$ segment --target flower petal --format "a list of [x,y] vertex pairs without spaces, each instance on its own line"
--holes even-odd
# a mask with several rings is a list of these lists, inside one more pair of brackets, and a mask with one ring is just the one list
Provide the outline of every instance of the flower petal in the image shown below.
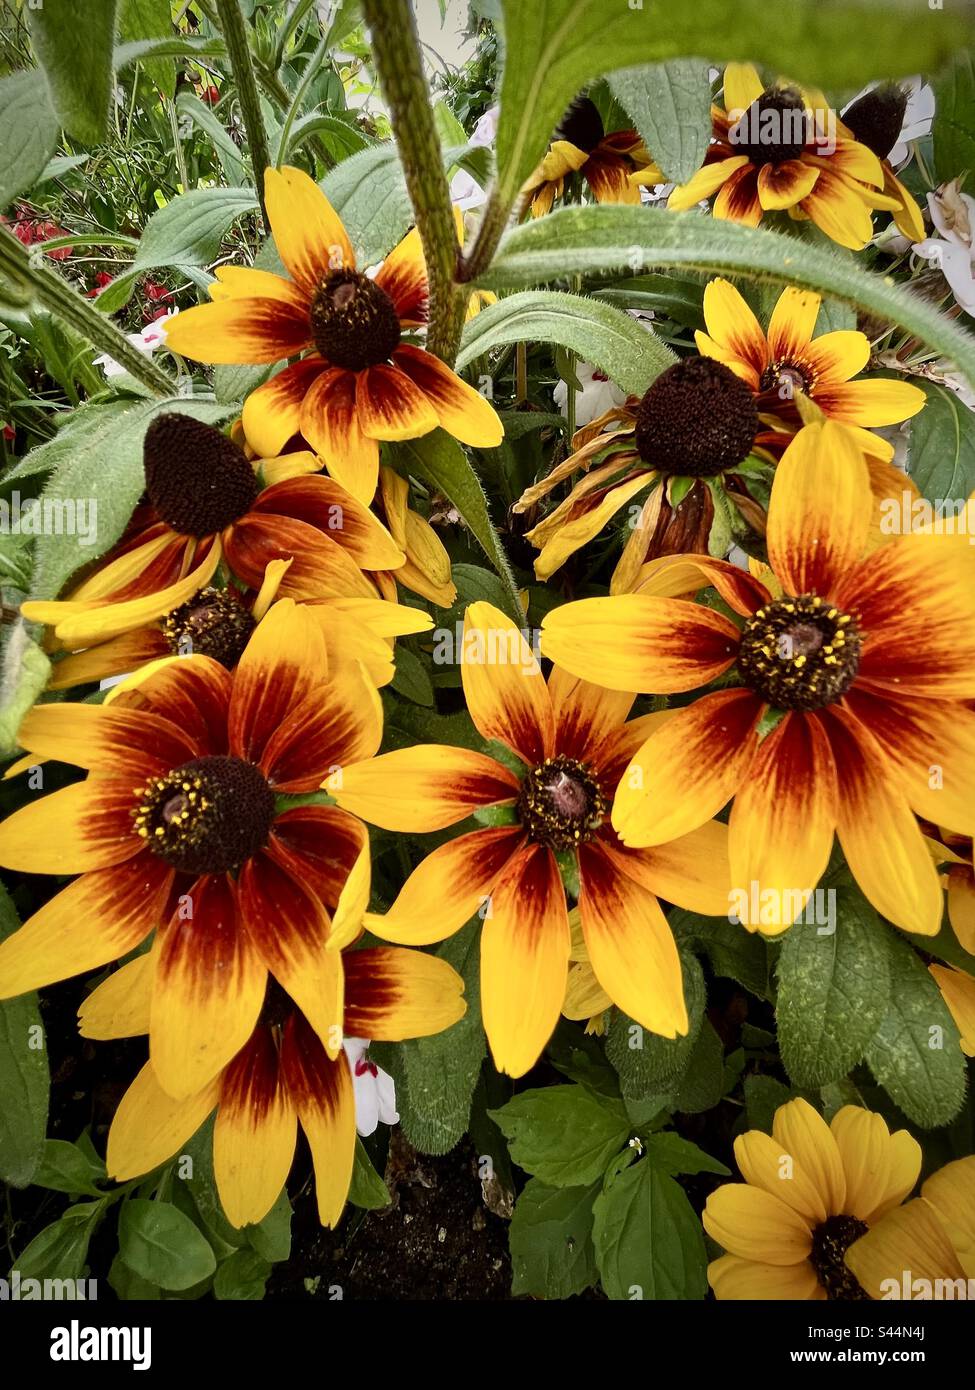
[[141,1035],[149,1032],[154,965],[149,952],[144,952],[114,971],[83,1000],[78,1010],[79,1034],[84,1037],[99,1040],[110,1040]]
[[375,277],[375,283],[389,295],[401,324],[406,327],[426,323],[429,291],[425,261],[419,229],[414,226],[386,257]]
[[452,966],[434,955],[393,947],[382,947],[352,951],[345,956],[346,994],[344,1028],[346,1035],[393,1042],[435,1034],[457,1022],[466,1012],[463,980]]
[[291,438],[299,432],[303,402],[314,381],[328,369],[320,357],[314,356],[290,365],[248,394],[243,405],[242,422],[247,441],[260,458],[272,458],[277,457]]
[[766,338],[755,315],[738,290],[728,280],[717,278],[710,281],[704,291],[704,316],[710,338],[729,356],[739,359],[760,376],[769,362],[769,350]]
[[175,1155],[200,1127],[218,1102],[218,1088],[215,1082],[188,1100],[176,1100],[163,1091],[147,1061],[124,1095],[116,1111],[107,1141],[106,1165],[109,1176],[116,1181],[123,1182],[151,1171]]
[[798,203],[810,193],[818,180],[820,171],[798,159],[789,159],[776,164],[766,164],[760,168],[757,181],[757,195],[762,208],[767,211],[787,209]]
[[783,1202],[812,1228],[833,1214],[815,1179],[815,1173],[795,1160],[795,1155],[784,1152],[782,1142],[759,1130],[749,1130],[737,1137],[734,1142],[735,1159],[742,1174],[748,1184],[769,1193]]
[[846,1191],[846,1178],[836,1141],[824,1118],[804,1099],[796,1099],[781,1106],[774,1112],[772,1136],[803,1170],[815,1186],[823,1201],[827,1214],[837,1214],[845,1211]]
[[432,354],[405,342],[395,349],[393,358],[398,367],[407,374],[424,395],[436,414],[442,427],[456,439],[471,446],[483,448],[495,447],[501,443],[503,436],[502,422],[488,399],[468,384]]
[[341,220],[318,185],[304,171],[285,165],[279,169],[269,168],[265,174],[265,199],[274,241],[282,261],[293,278],[310,299],[328,271],[356,265],[355,255]]
[[708,1280],[717,1300],[764,1301],[797,1301],[826,1300],[826,1292],[820,1285],[811,1263],[805,1259],[792,1265],[782,1266],[726,1255],[708,1265]]
[[749,163],[747,156],[739,155],[706,164],[692,176],[688,182],[675,188],[670,195],[667,206],[672,210],[683,210],[690,209],[713,194],[729,179]]
[[360,428],[367,438],[382,440],[398,440],[411,439],[425,435],[437,427],[438,414],[426,396],[399,367],[379,364],[358,373],[356,380],[356,412]]
[[921,1169],[922,1151],[917,1141],[904,1129],[892,1136],[883,1117],[857,1106],[847,1104],[832,1117],[830,1127],[838,1146],[846,1177],[846,1199],[843,1210],[871,1226],[893,1207],[900,1204],[916,1184]]
[[876,427],[899,423],[916,415],[925,405],[926,398],[922,390],[908,382],[880,379],[857,381],[845,381],[835,384],[825,384],[815,392],[815,401],[833,419],[864,427]]
[[230,750],[233,755],[259,764],[278,728],[292,711],[322,688],[327,675],[327,657],[320,629],[304,608],[289,599],[277,601],[254,631],[236,668],[228,718]]
[[756,168],[749,164],[734,172],[719,190],[712,207],[712,215],[718,219],[731,220],[749,226],[758,226],[764,213],[758,194],[758,180]]
[[708,821],[696,829],[666,843],[648,848],[626,850],[623,870],[657,897],[684,909],[707,916],[726,916],[729,910],[732,883],[729,859],[727,826],[717,821]]
[[467,817],[477,808],[515,799],[521,787],[517,778],[494,759],[473,750],[445,745],[421,745],[398,749],[376,758],[342,768],[342,777],[329,789],[341,807],[384,829],[420,833],[443,828]]
[[815,329],[821,304],[821,296],[814,292],[790,286],[782,291],[773,310],[768,329],[768,346],[772,360],[782,363],[794,363],[804,361]]
[[552,703],[539,664],[522,631],[501,611],[489,603],[478,601],[468,607],[465,614],[461,660],[461,673],[465,697],[472,720],[484,739],[502,741],[530,766],[537,766],[554,751],[555,725]]
[[845,1262],[863,1289],[875,1300],[893,1297],[903,1298],[905,1281],[907,1285],[906,1296],[913,1297],[915,1285],[919,1294],[925,1287],[916,1281],[927,1280],[928,1297],[934,1280],[964,1278],[965,1272],[943,1226],[932,1208],[921,1198],[888,1213],[884,1220],[851,1245],[846,1253]]
[[356,1140],[356,1114],[352,1080],[344,1051],[332,1061],[322,1049],[314,1032],[303,1018],[295,1015],[286,1027],[282,1047],[281,1064],[290,1099],[296,1109],[311,1150],[316,1180],[316,1194],[319,1219],[324,1226],[335,1227],[341,1216],[352,1179]]
[[307,314],[276,298],[233,298],[187,309],[166,321],[166,348],[193,360],[214,364],[255,365],[274,362],[297,355],[311,344],[311,329]]
[[270,736],[260,760],[260,766],[272,788],[281,793],[296,794],[314,791],[340,777],[342,766],[373,756],[382,738],[383,711],[378,693],[358,666],[346,662],[332,672],[329,678],[301,703],[293,707]]
[[260,1222],[274,1204],[284,1187],[292,1163],[297,1135],[297,1117],[269,1030],[261,1025],[222,1075],[217,1115],[213,1136],[213,1167],[221,1203],[231,1225],[239,1227]]
[[625,723],[634,702],[634,695],[629,692],[615,692],[571,674],[554,665],[548,678],[548,689],[553,708],[556,729],[554,749],[559,754],[585,761],[598,761],[601,745]]
[[795,1265],[805,1260],[811,1250],[811,1234],[807,1223],[783,1201],[764,1190],[744,1184],[725,1183],[708,1197],[702,1220],[708,1235],[731,1254],[750,1260],[779,1267]]
[[145,848],[133,829],[132,813],[136,801],[130,781],[100,776],[93,776],[24,805],[0,823],[0,865],[24,873],[74,874],[121,864]]
[[307,391],[301,408],[300,431],[324,462],[331,476],[364,505],[369,505],[375,496],[379,472],[379,448],[377,440],[365,436],[357,409],[356,375],[339,367],[322,373]]

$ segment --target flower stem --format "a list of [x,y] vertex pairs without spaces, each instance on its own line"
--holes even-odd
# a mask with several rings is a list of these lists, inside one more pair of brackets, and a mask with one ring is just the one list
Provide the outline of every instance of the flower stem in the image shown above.
[[0,227],[0,277],[8,293],[13,289],[18,301],[26,307],[33,303],[39,304],[120,364],[127,372],[160,398],[177,395],[176,384],[170,376],[130,343],[127,337],[108,317],[82,296],[50,266],[30,256],[25,248],[5,227]]
[[250,153],[258,197],[266,231],[270,228],[265,205],[264,182],[265,172],[271,161],[254,68],[247,37],[247,29],[238,0],[216,0],[220,23],[237,89]]
[[430,298],[430,312],[427,348],[452,367],[462,331],[466,298],[455,283],[458,243],[441,149],[422,65],[420,47],[410,0],[363,0],[363,9],[372,42],[374,61],[392,121],[426,261]]

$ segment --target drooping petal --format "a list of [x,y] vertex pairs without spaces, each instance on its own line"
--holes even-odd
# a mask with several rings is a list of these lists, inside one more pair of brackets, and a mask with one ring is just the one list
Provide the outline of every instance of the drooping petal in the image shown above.
[[516,854],[492,890],[481,936],[481,997],[483,1022],[496,1068],[516,1078],[532,1068],[557,1024],[565,994],[569,960],[570,938],[565,892],[555,858],[545,846],[528,844]]
[[476,913],[486,914],[496,882],[525,841],[525,833],[520,824],[483,829],[452,839],[429,854],[409,876],[389,911],[384,916],[372,915],[366,921],[374,935],[401,945],[426,945],[442,940],[457,930]]
[[742,785],[757,747],[755,730],[762,704],[749,690],[734,689],[711,693],[672,715],[642,746],[623,775],[616,793],[612,816],[613,827],[626,845],[660,845],[689,832],[713,818]]
[[248,1040],[257,1020],[265,995],[266,970],[247,934],[239,929],[233,888],[226,874],[201,877],[179,900],[179,905],[153,947],[154,969],[150,1022],[150,1055],[155,1075],[165,1091],[177,1098],[188,1098],[214,1078]]
[[114,971],[83,1000],[78,1010],[78,1023],[80,1036],[99,1040],[109,1040],[136,1036],[149,1033],[154,966],[150,952],[144,952]]
[[299,420],[301,432],[324,461],[331,476],[364,505],[369,505],[375,496],[379,471],[379,447],[377,439],[366,437],[358,414],[356,374],[341,368],[334,368],[320,374],[305,394]]
[[765,1263],[726,1254],[708,1265],[708,1281],[718,1301],[817,1301],[826,1299],[826,1293],[819,1283],[813,1265],[805,1259],[788,1266]]
[[163,913],[173,878],[173,869],[147,850],[120,866],[87,872],[55,896],[0,945],[0,998],[9,998],[100,967],[131,952],[158,923]]
[[626,873],[627,856],[598,839],[579,848],[580,885],[579,909],[590,963],[600,984],[618,1008],[654,1033],[671,1038],[687,1033],[688,1021],[684,1000],[681,965],[673,935],[655,896]]
[[310,1146],[315,1171],[317,1208],[320,1222],[327,1227],[335,1226],[341,1216],[351,1182],[356,1142],[356,1113],[352,1081],[346,1056],[342,1051],[333,1061],[323,1050],[314,1032],[299,1014],[289,1021],[284,1034],[281,1059],[282,1071],[290,1099],[296,1110]]
[[287,367],[250,393],[244,401],[242,413],[243,428],[248,441],[259,457],[272,458],[277,456],[292,437],[299,432],[303,402],[313,382],[327,370],[326,365],[320,357],[312,356]]
[[278,169],[269,169],[265,175],[265,199],[275,245],[286,268],[308,298],[314,295],[322,279],[332,270],[356,266],[355,255],[341,220],[318,185],[301,169],[285,166]]
[[754,888],[762,905],[760,922],[740,918],[749,929],[774,934],[787,929],[799,916],[829,863],[837,812],[836,774],[828,738],[818,718],[790,712],[759,745],[749,771],[735,799],[729,823],[729,847],[732,881],[742,903],[751,903]]
[[383,946],[350,952],[345,957],[346,993],[344,1028],[347,1035],[393,1042],[436,1034],[456,1022],[466,1013],[462,978],[447,962],[427,953]]
[[356,374],[356,414],[360,428],[367,438],[379,440],[400,440],[417,438],[437,428],[438,414],[425,395],[399,366],[379,364]]
[[739,630],[721,614],[686,601],[640,594],[624,594],[603,598],[589,598],[563,605],[546,614],[542,624],[542,654],[575,675],[588,679],[598,672],[599,682],[611,690],[666,693],[693,689],[725,673],[736,660]]
[[151,1064],[147,1062],[123,1096],[114,1117],[107,1141],[106,1165],[109,1176],[116,1181],[122,1182],[151,1171],[175,1155],[200,1127],[217,1103],[219,1086],[214,1082],[189,1099],[176,1100],[163,1090],[154,1075]]
[[485,739],[502,741],[530,766],[536,766],[554,751],[555,725],[550,696],[537,659],[527,642],[524,633],[508,617],[490,603],[479,601],[470,605],[465,614],[461,660],[461,673],[467,705],[474,724]]
[[154,627],[147,627],[109,639],[85,650],[70,654],[55,663],[46,688],[50,691],[63,690],[80,685],[97,683],[105,678],[129,672],[156,658],[170,654],[170,649],[162,632]]
[[370,510],[330,477],[315,475],[285,479],[265,489],[255,503],[253,513],[291,517],[305,522],[331,537],[347,551],[362,569],[396,569],[402,563],[403,551],[387,529]]
[[279,1197],[291,1167],[297,1136],[297,1117],[288,1086],[285,1082],[277,1051],[268,1030],[260,1025],[222,1075],[213,1138],[214,1173],[222,1206],[230,1223],[237,1227],[260,1222]]
[[498,446],[503,438],[502,422],[488,399],[468,384],[432,354],[409,344],[402,344],[393,352],[393,360],[423,394],[436,414],[441,426],[456,439],[473,447],[488,448]]
[[477,808],[515,799],[521,786],[512,773],[495,760],[473,750],[444,745],[423,745],[399,749],[342,769],[341,780],[336,779],[330,791],[341,807],[384,829],[420,833],[443,828],[467,817]]
[[226,559],[233,574],[250,588],[257,589],[262,584],[269,565],[283,560],[289,562],[279,584],[278,597],[304,601],[338,597],[376,598],[376,589],[347,550],[328,534],[305,522],[277,514],[252,511],[236,523],[227,534]]

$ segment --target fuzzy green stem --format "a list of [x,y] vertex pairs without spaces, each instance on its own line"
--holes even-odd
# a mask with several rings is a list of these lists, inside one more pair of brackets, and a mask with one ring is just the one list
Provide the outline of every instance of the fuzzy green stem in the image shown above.
[[430,300],[427,348],[452,367],[458,349],[463,322],[462,296],[454,281],[458,257],[458,245],[447,179],[422,64],[420,47],[410,0],[364,0],[363,10],[371,38],[373,57],[395,134],[427,266]]
[[488,269],[511,215],[511,208],[502,202],[496,181],[489,190],[479,226],[470,252],[461,258],[457,279],[465,283],[475,280]]
[[51,267],[31,257],[19,241],[5,227],[0,227],[0,278],[9,292],[12,288],[18,301],[26,307],[33,303],[39,304],[113,359],[157,396],[166,397],[176,395],[176,384],[170,376],[136,348],[113,322],[90,302],[79,294]]
[[249,147],[257,192],[266,231],[270,229],[266,208],[264,187],[265,171],[270,165],[270,155],[260,102],[255,72],[247,37],[247,27],[237,0],[216,0],[222,30],[240,101],[244,125]]

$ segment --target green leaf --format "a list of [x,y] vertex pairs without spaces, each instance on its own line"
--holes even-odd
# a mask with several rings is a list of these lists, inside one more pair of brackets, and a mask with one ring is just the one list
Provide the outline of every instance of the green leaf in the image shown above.
[[416,654],[403,644],[398,644],[395,655],[395,673],[391,688],[398,694],[416,704],[432,708],[435,702],[434,691],[426,665]]
[[44,0],[41,6],[28,8],[33,50],[46,75],[54,107],[63,128],[75,139],[89,146],[98,144],[107,137],[113,85],[112,69],[117,7],[116,0],[86,0],[82,20],[75,0]]
[[673,1104],[674,1109],[687,1114],[698,1114],[710,1109],[718,1103],[724,1091],[724,1066],[723,1045],[712,1024],[705,1018],[695,1040],[687,1065],[681,1077]]
[[139,1276],[164,1289],[174,1291],[186,1290],[208,1278],[216,1270],[216,1260],[207,1239],[190,1219],[171,1204],[139,1198],[131,1198],[123,1204],[119,1219],[119,1254],[128,1267]]
[[682,949],[681,958],[685,999],[689,1020],[688,1035],[674,1039],[664,1038],[645,1029],[619,1010],[614,1010],[606,1044],[606,1055],[619,1074],[623,1096],[631,1100],[641,1100],[649,1096],[663,1095],[675,1089],[689,1062],[703,1018],[705,995],[703,972],[697,959],[691,952]]
[[116,70],[120,71],[137,62],[146,62],[166,58],[189,58],[226,57],[226,46],[219,36],[201,37],[173,37],[168,38],[148,38],[120,44],[115,48],[114,61]]
[[794,1091],[775,1078],[763,1075],[754,1075],[745,1077],[743,1084],[746,1109],[747,1128],[760,1130],[768,1134],[772,1133],[772,1124],[775,1112],[780,1106],[795,1098]]
[[90,1239],[106,1211],[107,1203],[103,1200],[69,1207],[58,1220],[42,1230],[16,1258],[14,1267],[20,1274],[22,1282],[27,1279],[80,1279],[84,1276]]
[[512,1297],[527,1295],[548,1300],[565,1299],[582,1292],[596,1282],[597,1272],[592,1241],[593,1201],[600,1189],[599,1182],[583,1187],[549,1187],[536,1178],[531,1178],[518,1198],[512,1214],[509,1238],[513,1272]]
[[733,275],[808,289],[850,305],[882,320],[902,325],[940,355],[953,360],[975,386],[975,338],[943,314],[939,308],[887,276],[872,273],[838,251],[774,231],[663,208],[600,205],[565,208],[511,230],[505,236],[494,261],[480,283],[490,288],[521,288],[575,274],[593,275],[679,268],[714,274]]
[[120,538],[144,489],[143,439],[150,422],[159,414],[175,410],[216,426],[235,413],[231,406],[200,398],[175,397],[137,403],[121,414],[112,411],[105,417],[104,428],[85,437],[85,445],[64,458],[42,495],[45,500],[62,500],[70,517],[70,508],[84,501],[88,520],[93,516],[92,507],[96,507],[97,529],[93,543],[82,544],[88,537],[78,524],[76,533],[46,534],[36,537],[33,598],[53,598],[77,569],[102,555]]
[[935,505],[952,501],[963,504],[975,489],[975,417],[954,392],[936,383],[918,382],[927,397],[926,404],[910,424],[910,475],[925,498]]
[[339,164],[357,153],[372,147],[371,142],[358,127],[336,116],[317,113],[311,113],[296,120],[290,131],[287,151],[289,155],[313,136],[321,140],[334,162]]
[[932,127],[934,162],[937,182],[945,182],[975,168],[975,64],[969,44],[953,55],[953,61],[934,79],[935,111]]
[[487,1046],[480,1017],[479,966],[479,920],[473,920],[439,947],[436,954],[453,966],[464,979],[467,1010],[463,1018],[439,1034],[398,1044],[372,1045],[370,1055],[395,1077],[397,1102],[404,1134],[419,1151],[431,1154],[443,1154],[453,1148],[467,1130],[472,1099]]
[[241,1228],[252,1248],[264,1259],[272,1264],[287,1260],[291,1254],[292,1236],[292,1208],[286,1187],[261,1222]]
[[59,124],[51,102],[49,90],[42,72],[34,70],[16,72],[0,79],[0,208],[4,208],[19,194],[30,188],[39,177],[56,149],[59,135]]
[[711,87],[708,64],[695,59],[680,58],[664,63],[623,69],[611,75],[609,85],[616,98],[628,113],[652,156],[669,182],[684,183],[701,167],[711,136]]
[[512,1161],[549,1186],[564,1187],[585,1186],[601,1178],[610,1160],[628,1142],[630,1123],[621,1101],[596,1094],[584,1086],[574,1083],[521,1092],[500,1109],[489,1112],[508,1139]]
[[644,1160],[618,1174],[594,1202],[593,1239],[602,1285],[608,1297],[614,1300],[701,1300],[707,1295],[706,1254],[701,1224],[680,1185],[671,1177]]
[[253,1251],[237,1250],[221,1263],[216,1272],[213,1283],[214,1296],[219,1301],[255,1301],[263,1299],[267,1280],[273,1266]]
[[[119,19],[119,35],[121,39],[128,41],[156,38],[170,39],[173,35],[171,0],[121,0]],[[171,58],[158,58],[146,62],[145,67],[149,78],[169,101],[174,97],[176,75],[174,63]]]
[[183,88],[176,99],[177,110],[208,136],[213,144],[228,182],[236,186],[244,184],[247,176],[241,152],[215,113],[190,90]]
[[0,678],[0,755],[12,754],[18,747],[17,735],[21,722],[46,686],[51,672],[51,662],[38,644],[29,635],[28,625],[20,618],[10,629],[3,646],[2,678]]
[[[44,1031],[35,994],[30,993],[0,1002],[0,1133],[0,1180],[14,1187],[25,1187],[31,1182],[44,1150],[48,1110],[49,1070]],[[20,928],[18,915],[5,887],[0,883],[0,942]]]
[[933,13],[909,0],[891,0],[883,6],[881,22],[875,0],[780,0],[771,24],[766,0],[738,0],[731,21],[725,0],[696,0],[692,3],[634,8],[623,1],[610,5],[600,0],[501,0],[505,57],[501,87],[497,147],[500,193],[504,207],[510,206],[541,157],[568,104],[592,79],[620,68],[706,53],[715,62],[733,59],[768,64],[774,71],[821,85],[855,86],[872,77],[893,77],[931,70],[968,43],[968,15]]
[[841,1079],[861,1060],[864,1050],[886,1014],[890,995],[888,960],[888,932],[869,903],[853,885],[827,890],[835,893],[835,929],[830,932],[812,922],[797,921],[784,935],[777,965],[777,1020],[782,1061],[793,1083],[799,1087],[819,1087]]
[[368,1210],[378,1210],[390,1205],[392,1199],[383,1178],[376,1170],[360,1138],[357,1135],[352,1179],[347,1201],[357,1207]]
[[888,943],[891,988],[887,1014],[865,1050],[865,1058],[875,1078],[907,1117],[924,1129],[948,1124],[958,1113],[964,1101],[966,1082],[966,1062],[960,1047],[959,1033],[936,983],[910,945],[898,938],[891,937]]
[[521,626],[524,620],[516,585],[505,553],[489,515],[483,489],[462,447],[441,428],[423,437],[389,446],[391,455],[401,463],[403,470],[433,485],[452,503],[505,583],[508,599],[504,611]]
[[34,1185],[76,1196],[80,1195],[100,1197],[104,1194],[97,1184],[106,1180],[104,1164],[94,1162],[83,1150],[73,1143],[47,1138],[41,1160],[32,1180]]
[[458,370],[498,345],[527,341],[549,342],[570,349],[601,370],[626,392],[642,395],[655,377],[677,360],[674,354],[656,337],[631,316],[606,303],[580,296],[546,291],[531,291],[506,297],[487,307],[466,325],[457,362]]
[[715,975],[733,979],[758,997],[768,999],[769,993],[767,947],[764,939],[759,933],[751,933],[724,917],[707,917],[681,910],[675,910],[669,914],[669,922],[679,944],[695,947],[706,955]]
[[158,1286],[141,1278],[128,1268],[116,1253],[109,1270],[108,1282],[120,1301],[157,1301],[161,1299],[161,1291]]
[[154,214],[147,223],[132,265],[132,273],[160,266],[206,266],[216,258],[226,231],[237,218],[255,210],[259,204],[254,189],[213,187],[193,190],[175,198]]
[[382,260],[404,235],[413,222],[413,213],[395,145],[388,143],[353,154],[325,176],[322,187],[346,228],[362,266],[369,266]]
[[706,1153],[696,1145],[672,1131],[650,1134],[644,1142],[647,1161],[656,1168],[671,1175],[682,1174],[713,1173],[724,1176],[730,1176],[730,1169]]

